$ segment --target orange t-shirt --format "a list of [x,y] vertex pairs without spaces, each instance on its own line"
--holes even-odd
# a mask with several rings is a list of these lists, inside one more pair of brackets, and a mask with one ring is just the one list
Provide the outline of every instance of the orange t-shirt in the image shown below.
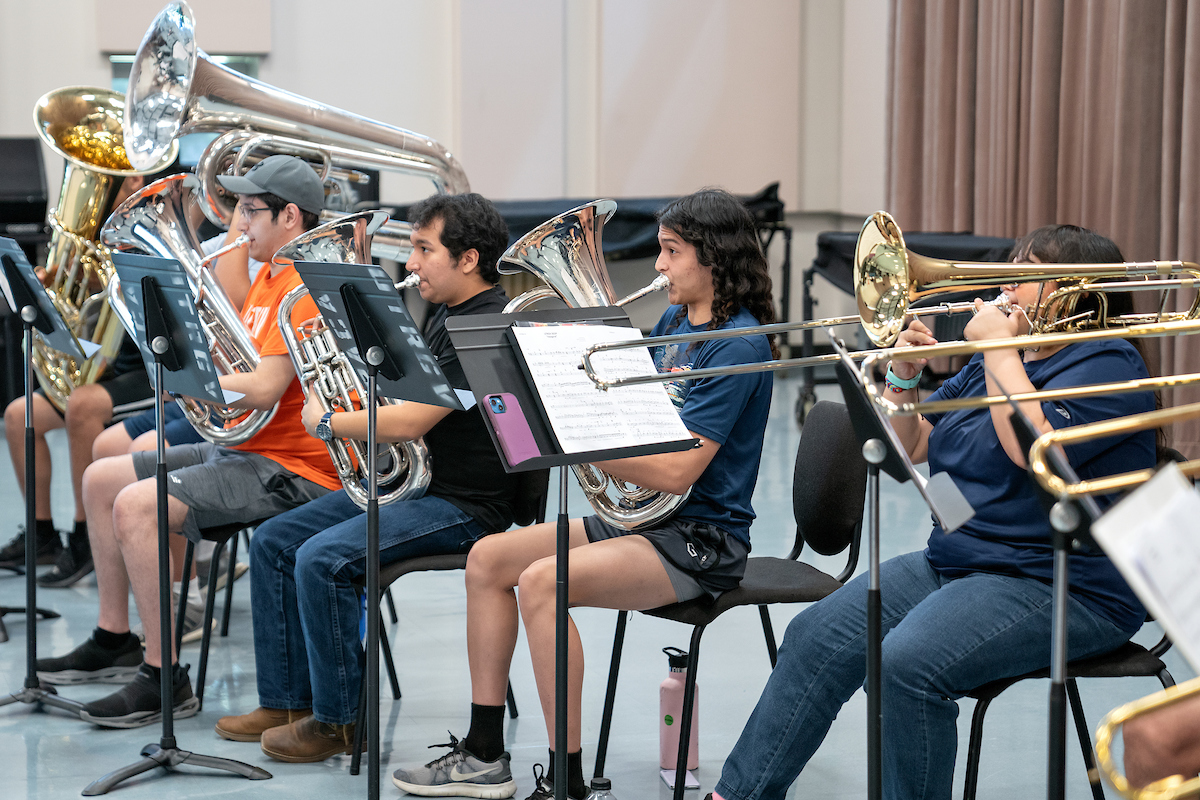
[[[301,421],[301,411],[304,404],[304,395],[298,379],[294,378],[283,394],[274,417],[257,435],[232,448],[260,454],[292,472],[331,490],[341,489],[341,483],[324,443],[307,432]],[[263,265],[250,288],[243,306],[242,319],[258,347],[261,356],[288,356],[288,351],[277,322],[277,313],[283,297],[303,281],[292,266],[271,277],[269,264]],[[292,321],[295,326],[318,315],[317,308],[311,297],[305,296],[293,306]]]

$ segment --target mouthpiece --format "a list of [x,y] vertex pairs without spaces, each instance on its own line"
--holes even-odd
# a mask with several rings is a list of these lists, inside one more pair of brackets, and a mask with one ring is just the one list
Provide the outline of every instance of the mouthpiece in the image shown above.
[[419,285],[420,277],[414,273],[410,273],[407,277],[402,280],[395,283],[394,286],[399,292],[410,288],[415,288]]
[[202,268],[226,254],[233,251],[247,246],[249,242],[248,235],[242,234],[237,237],[233,242],[217,250],[213,253],[202,260],[201,264]]

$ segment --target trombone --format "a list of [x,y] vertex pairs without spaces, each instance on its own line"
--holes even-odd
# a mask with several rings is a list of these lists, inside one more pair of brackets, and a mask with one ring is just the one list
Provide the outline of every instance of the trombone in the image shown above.
[[1131,786],[1126,777],[1117,771],[1113,762],[1112,741],[1116,730],[1132,718],[1176,704],[1200,694],[1200,678],[1195,678],[1179,685],[1173,686],[1118,707],[1105,716],[1096,732],[1095,752],[1098,766],[1112,786],[1123,796],[1132,800],[1177,800],[1200,796],[1200,777],[1192,777],[1186,780],[1180,775],[1171,776],[1141,787]]

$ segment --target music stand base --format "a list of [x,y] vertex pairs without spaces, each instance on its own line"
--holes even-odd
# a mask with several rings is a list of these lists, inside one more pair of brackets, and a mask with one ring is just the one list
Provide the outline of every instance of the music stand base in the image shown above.
[[53,688],[27,687],[0,699],[0,707],[16,703],[47,705],[69,712],[78,718],[85,704],[59,696]]
[[80,793],[84,796],[95,796],[105,794],[118,784],[127,779],[159,767],[170,769],[182,765],[190,765],[227,771],[252,780],[265,780],[273,777],[270,773],[258,767],[229,759],[199,754],[175,748],[165,748],[158,744],[149,744],[141,750],[142,760],[119,769],[91,783]]

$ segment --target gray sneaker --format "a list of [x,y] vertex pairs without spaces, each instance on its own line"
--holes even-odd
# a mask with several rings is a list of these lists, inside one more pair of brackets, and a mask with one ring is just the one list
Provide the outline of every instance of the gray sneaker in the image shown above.
[[461,746],[460,742],[452,734],[450,743],[434,745],[430,747],[451,747],[450,753],[419,768],[395,770],[392,782],[399,788],[411,794],[436,797],[460,796],[496,800],[512,797],[516,792],[516,784],[510,771],[510,755],[505,751],[494,761],[484,761],[471,754]]

